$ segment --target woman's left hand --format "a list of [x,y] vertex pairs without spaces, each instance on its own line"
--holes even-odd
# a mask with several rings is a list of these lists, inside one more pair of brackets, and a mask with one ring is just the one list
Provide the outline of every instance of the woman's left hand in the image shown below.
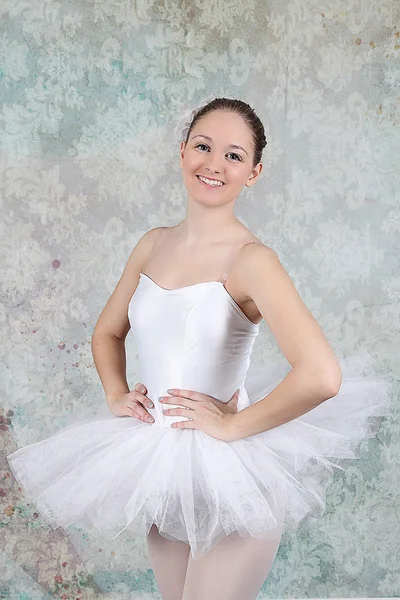
[[217,439],[224,441],[232,441],[231,431],[232,425],[232,421],[237,411],[237,405],[240,389],[236,391],[227,403],[222,402],[215,398],[206,394],[190,390],[176,389],[168,389],[167,391],[170,396],[164,396],[159,401],[163,404],[178,404],[185,408],[167,408],[163,410],[163,414],[167,416],[180,416],[187,417],[188,421],[176,422],[172,423],[170,427],[179,428],[198,429]]

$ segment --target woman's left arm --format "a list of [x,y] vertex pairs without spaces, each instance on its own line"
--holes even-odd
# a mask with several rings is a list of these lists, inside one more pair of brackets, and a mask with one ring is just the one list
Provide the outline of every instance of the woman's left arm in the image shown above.
[[275,389],[264,398],[232,415],[227,415],[226,424],[229,429],[228,438],[232,441],[258,434],[288,422],[306,413],[324,401],[336,395],[339,391],[342,379],[340,365],[320,326],[305,305],[275,252],[266,246],[255,244],[248,247],[243,260],[240,277],[243,288],[254,301],[276,340],[279,347],[293,368]]

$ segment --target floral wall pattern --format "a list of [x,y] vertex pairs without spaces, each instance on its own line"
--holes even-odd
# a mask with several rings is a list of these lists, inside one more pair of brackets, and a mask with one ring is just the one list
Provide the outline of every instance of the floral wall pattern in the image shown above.
[[[267,139],[261,180],[237,199],[236,215],[266,244],[275,250],[338,355],[352,354],[362,345],[376,358],[376,371],[393,377],[397,394],[399,377],[400,219],[400,4],[395,0],[249,0],[236,2],[93,0],[84,3],[71,0],[0,0],[0,222],[1,284],[0,545],[1,597],[38,599],[160,598],[148,559],[145,539],[118,539],[101,548],[79,531],[51,530],[27,501],[9,471],[4,457],[18,447],[38,440],[105,402],[89,345],[95,322],[118,280],[133,247],[146,230],[159,225],[173,225],[184,218],[186,198],[178,160],[180,134],[193,108],[215,96],[238,97],[253,106],[265,125]],[[321,519],[309,520],[295,534],[285,537],[260,598],[400,596],[400,573],[398,564],[400,468],[399,409],[397,401],[392,416],[383,420],[377,439],[364,442],[360,458],[344,473],[336,473],[328,492],[327,511]],[[264,324],[255,346],[254,361],[266,364],[279,350]],[[132,387],[138,381],[136,347],[127,335],[128,379]]]

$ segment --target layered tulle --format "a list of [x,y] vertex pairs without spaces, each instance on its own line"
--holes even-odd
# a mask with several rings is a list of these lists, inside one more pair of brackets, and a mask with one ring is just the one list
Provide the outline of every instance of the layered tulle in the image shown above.
[[[390,414],[392,389],[390,381],[367,374],[369,356],[364,352],[355,357],[340,360],[343,378],[339,393],[302,416],[271,430],[230,443],[215,439],[199,430],[175,429],[147,424],[135,418],[113,416],[106,407],[91,419],[85,419],[67,427],[48,438],[18,449],[7,457],[11,468],[26,497],[32,501],[52,528],[78,525],[99,539],[114,538],[126,529],[131,534],[147,534],[154,523],[166,539],[183,541],[190,545],[193,558],[200,558],[230,532],[261,538],[275,536],[274,529],[284,523],[284,531],[293,530],[309,513],[322,514],[325,508],[325,492],[335,468],[343,469],[342,459],[358,459],[361,440],[375,436],[380,424],[380,417]],[[267,367],[250,366],[239,401],[239,408],[258,401],[274,389],[292,367],[283,359]]]

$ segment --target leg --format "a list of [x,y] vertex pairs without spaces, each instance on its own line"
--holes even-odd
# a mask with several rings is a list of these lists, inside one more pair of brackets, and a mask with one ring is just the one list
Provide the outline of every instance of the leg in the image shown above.
[[282,526],[276,530],[276,538],[268,540],[261,540],[254,538],[242,538],[236,533],[229,535],[214,547],[204,556],[195,561],[191,555],[189,558],[185,584],[182,600],[255,600],[271,568],[277,553],[282,533]]
[[190,550],[190,546],[180,541],[174,542],[166,539],[159,534],[157,527],[153,524],[147,536],[147,542],[149,554],[157,584],[163,600],[182,600],[182,596],[186,574],[188,559]]

